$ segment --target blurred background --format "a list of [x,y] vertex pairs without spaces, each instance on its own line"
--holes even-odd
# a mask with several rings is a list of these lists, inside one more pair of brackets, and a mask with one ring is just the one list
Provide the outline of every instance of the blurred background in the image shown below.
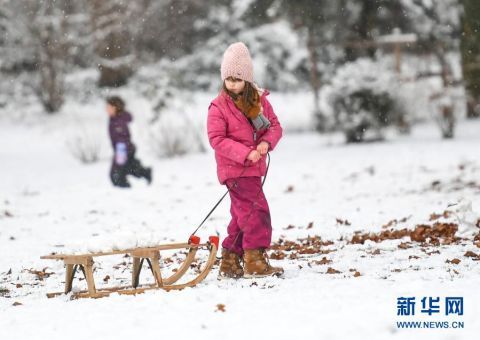
[[223,51],[231,42],[244,41],[249,47],[254,60],[255,78],[259,85],[272,91],[272,100],[287,131],[300,132],[340,133],[347,143],[386,140],[389,132],[408,135],[415,123],[432,122],[438,129],[438,138],[454,138],[458,121],[477,119],[480,114],[480,2],[475,0],[243,0],[133,0],[0,0],[0,123],[13,122],[29,126],[56,119],[58,128],[67,121],[74,122],[75,128],[66,138],[71,154],[83,162],[95,162],[98,158],[105,134],[103,100],[107,94],[120,94],[126,98],[128,106],[139,119],[137,131],[159,157],[205,150],[204,127],[208,105],[221,87],[219,71]]

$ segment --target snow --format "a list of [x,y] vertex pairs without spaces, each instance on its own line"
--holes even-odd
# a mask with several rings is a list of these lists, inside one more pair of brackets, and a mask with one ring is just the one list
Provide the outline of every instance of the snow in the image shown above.
[[[144,130],[148,122],[148,114],[141,115],[144,102],[127,100],[136,116],[132,129],[142,162],[155,168],[153,186],[132,179],[133,190],[119,190],[111,187],[108,178],[110,159],[102,102],[91,102],[82,115],[80,106],[68,105],[65,111],[43,123],[32,120],[28,126],[4,119],[0,120],[0,250],[0,288],[9,290],[8,298],[0,294],[0,339],[85,339],[124,339],[153,337],[241,339],[250,336],[269,339],[312,338],[344,339],[353,337],[375,339],[473,339],[480,330],[478,318],[480,271],[477,261],[462,255],[467,251],[480,252],[471,239],[477,231],[475,224],[480,208],[478,177],[480,166],[478,155],[480,121],[460,121],[455,140],[442,141],[437,127],[431,123],[415,125],[411,136],[390,135],[386,142],[361,145],[345,145],[340,134],[319,135],[313,132],[297,133],[295,116],[302,113],[304,98],[273,93],[271,99],[281,122],[285,122],[287,132],[272,156],[271,167],[265,186],[274,224],[274,240],[320,235],[323,240],[332,240],[331,253],[303,256],[296,260],[271,260],[287,269],[284,278],[229,281],[216,279],[217,266],[199,286],[181,291],[153,291],[137,296],[112,296],[108,298],[70,301],[68,296],[46,299],[45,293],[62,290],[64,270],[60,262],[40,260],[40,256],[53,252],[84,252],[158,243],[183,242],[226,189],[217,183],[212,150],[169,159],[157,159],[148,144],[149,140]],[[399,249],[398,244],[406,240],[390,240],[379,243],[349,244],[339,239],[349,239],[356,230],[378,232],[392,219],[408,218],[393,228],[414,228],[416,224],[428,223],[431,213],[441,213],[448,208],[456,212],[450,221],[458,223],[463,239],[459,244],[423,247],[413,241],[410,249]],[[396,316],[396,299],[401,296],[463,296],[465,301],[464,329],[434,330],[399,330],[394,322],[409,319]],[[83,166],[69,152],[65,143],[80,123],[72,117],[82,117],[96,132],[103,144],[99,162]],[[110,276],[109,285],[129,282],[130,273],[123,265],[114,271],[113,266],[128,260],[114,256],[100,259],[95,274],[99,286],[104,285],[102,278]],[[227,198],[199,234],[203,239],[218,232],[223,238],[229,218],[229,202]],[[196,122],[204,125],[208,99],[197,99],[187,109]],[[312,264],[323,257],[332,260],[331,266],[341,274],[326,274],[328,265]],[[40,282],[28,269],[41,270],[46,267],[50,276]],[[413,320],[456,320],[441,316],[416,316]],[[152,282],[147,270],[142,273],[142,282]],[[85,282],[74,280],[75,289],[83,289]],[[462,259],[458,265],[445,262],[454,258]],[[349,221],[350,225],[338,224],[336,218]],[[356,269],[362,275],[356,278],[349,269]],[[218,311],[217,304],[225,304],[225,312]]]

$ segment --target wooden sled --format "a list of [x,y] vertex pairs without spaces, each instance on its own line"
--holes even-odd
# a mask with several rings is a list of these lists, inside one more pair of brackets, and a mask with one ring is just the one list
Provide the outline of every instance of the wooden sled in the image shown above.
[[[198,236],[191,236],[188,243],[181,243],[161,245],[150,247],[129,249],[78,255],[57,254],[41,256],[41,259],[63,260],[66,267],[65,286],[64,292],[47,293],[47,297],[50,298],[71,292],[73,280],[78,269],[82,271],[85,277],[88,289],[72,293],[72,299],[89,297],[94,298],[106,297],[113,293],[130,295],[142,293],[148,290],[161,289],[168,290],[179,290],[189,287],[193,287],[205,279],[215,262],[219,241],[218,236],[210,236],[208,242],[201,244]],[[131,286],[121,286],[96,289],[93,272],[94,257],[113,255],[127,254],[131,256],[133,260],[132,277],[132,282]],[[176,249],[188,249],[187,256],[181,265],[171,276],[164,278],[161,273],[159,262],[160,258],[160,251],[165,250],[174,250]],[[180,284],[175,284],[188,270],[195,259],[196,251],[201,248],[209,250],[208,260],[201,271],[193,280]],[[156,282],[154,284],[139,286],[139,278],[143,263],[146,259]]]

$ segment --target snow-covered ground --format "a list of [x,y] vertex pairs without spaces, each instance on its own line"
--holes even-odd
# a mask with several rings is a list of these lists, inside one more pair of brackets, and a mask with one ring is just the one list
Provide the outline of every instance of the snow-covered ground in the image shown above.
[[[455,140],[441,141],[437,127],[429,124],[416,126],[411,136],[391,136],[387,142],[346,146],[340,135],[286,134],[272,157],[271,166],[265,189],[272,213],[275,240],[282,239],[295,241],[299,238],[318,235],[334,244],[322,247],[324,254],[300,255],[296,259],[271,260],[287,269],[283,278],[229,281],[216,279],[217,267],[199,286],[181,291],[153,291],[136,296],[112,296],[108,298],[70,301],[68,297],[46,298],[45,293],[62,290],[64,270],[60,262],[39,260],[40,256],[52,252],[85,251],[184,241],[226,189],[217,183],[212,151],[170,159],[156,160],[145,144],[146,138],[136,135],[142,161],[154,167],[154,183],[150,186],[132,178],[132,190],[117,190],[110,185],[108,175],[110,162],[107,151],[98,163],[82,165],[70,155],[65,145],[66,131],[70,131],[75,121],[52,118],[50,122],[26,127],[5,121],[0,124],[0,309],[0,339],[117,339],[174,337],[180,339],[189,337],[230,339],[251,338],[276,339],[475,339],[480,332],[480,267],[475,258],[463,256],[468,251],[480,254],[470,235],[475,232],[476,211],[480,212],[480,161],[479,156],[480,122],[460,122]],[[427,246],[409,239],[347,244],[356,231],[381,232],[385,224],[396,219],[389,227],[414,229],[417,224],[429,223],[430,214],[444,212],[447,208],[454,212],[446,221],[458,224],[466,239],[453,245]],[[397,316],[397,297],[416,297],[418,309],[421,297],[464,297],[464,316],[427,315],[416,310],[416,316]],[[95,274],[99,285],[108,274],[110,285],[129,281],[128,259],[112,257],[100,260]],[[217,232],[223,237],[229,218],[229,202],[227,198],[199,233],[204,238]],[[397,329],[396,321],[464,321],[465,329]],[[53,273],[40,281],[34,270]],[[75,280],[75,288],[83,288],[86,282]],[[401,242],[408,242],[410,249],[397,248]],[[323,266],[319,261],[324,257],[332,262]],[[341,273],[326,274],[329,267]],[[146,270],[141,280],[151,280]],[[456,258],[461,261],[457,264],[446,262]],[[225,311],[218,310],[223,303]]]

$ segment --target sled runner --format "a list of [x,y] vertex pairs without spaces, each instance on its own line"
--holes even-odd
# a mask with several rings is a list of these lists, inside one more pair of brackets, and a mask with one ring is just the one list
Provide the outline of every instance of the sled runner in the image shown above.
[[[57,254],[42,256],[41,259],[62,260],[66,266],[65,287],[64,292],[48,293],[49,298],[68,293],[72,291],[72,285],[76,271],[80,269],[84,274],[88,289],[73,293],[71,298],[84,298],[86,297],[97,298],[108,296],[112,293],[125,294],[129,295],[143,293],[144,291],[157,289],[172,290],[180,290],[187,287],[193,287],[205,279],[215,262],[219,241],[218,236],[210,236],[208,242],[201,244],[198,236],[191,236],[188,243],[167,244],[151,247],[127,249],[77,255]],[[121,286],[97,289],[95,285],[93,270],[93,258],[97,257],[126,254],[132,257],[133,261],[132,276],[132,282],[131,286]],[[170,250],[187,249],[188,251],[186,258],[177,270],[173,274],[168,277],[162,277],[159,261],[160,261],[160,251]],[[209,251],[208,259],[203,268],[193,280],[180,284],[176,284],[188,270],[195,259],[195,255],[199,249],[205,249]],[[155,279],[155,284],[139,286],[139,278],[143,263],[146,260]]]

